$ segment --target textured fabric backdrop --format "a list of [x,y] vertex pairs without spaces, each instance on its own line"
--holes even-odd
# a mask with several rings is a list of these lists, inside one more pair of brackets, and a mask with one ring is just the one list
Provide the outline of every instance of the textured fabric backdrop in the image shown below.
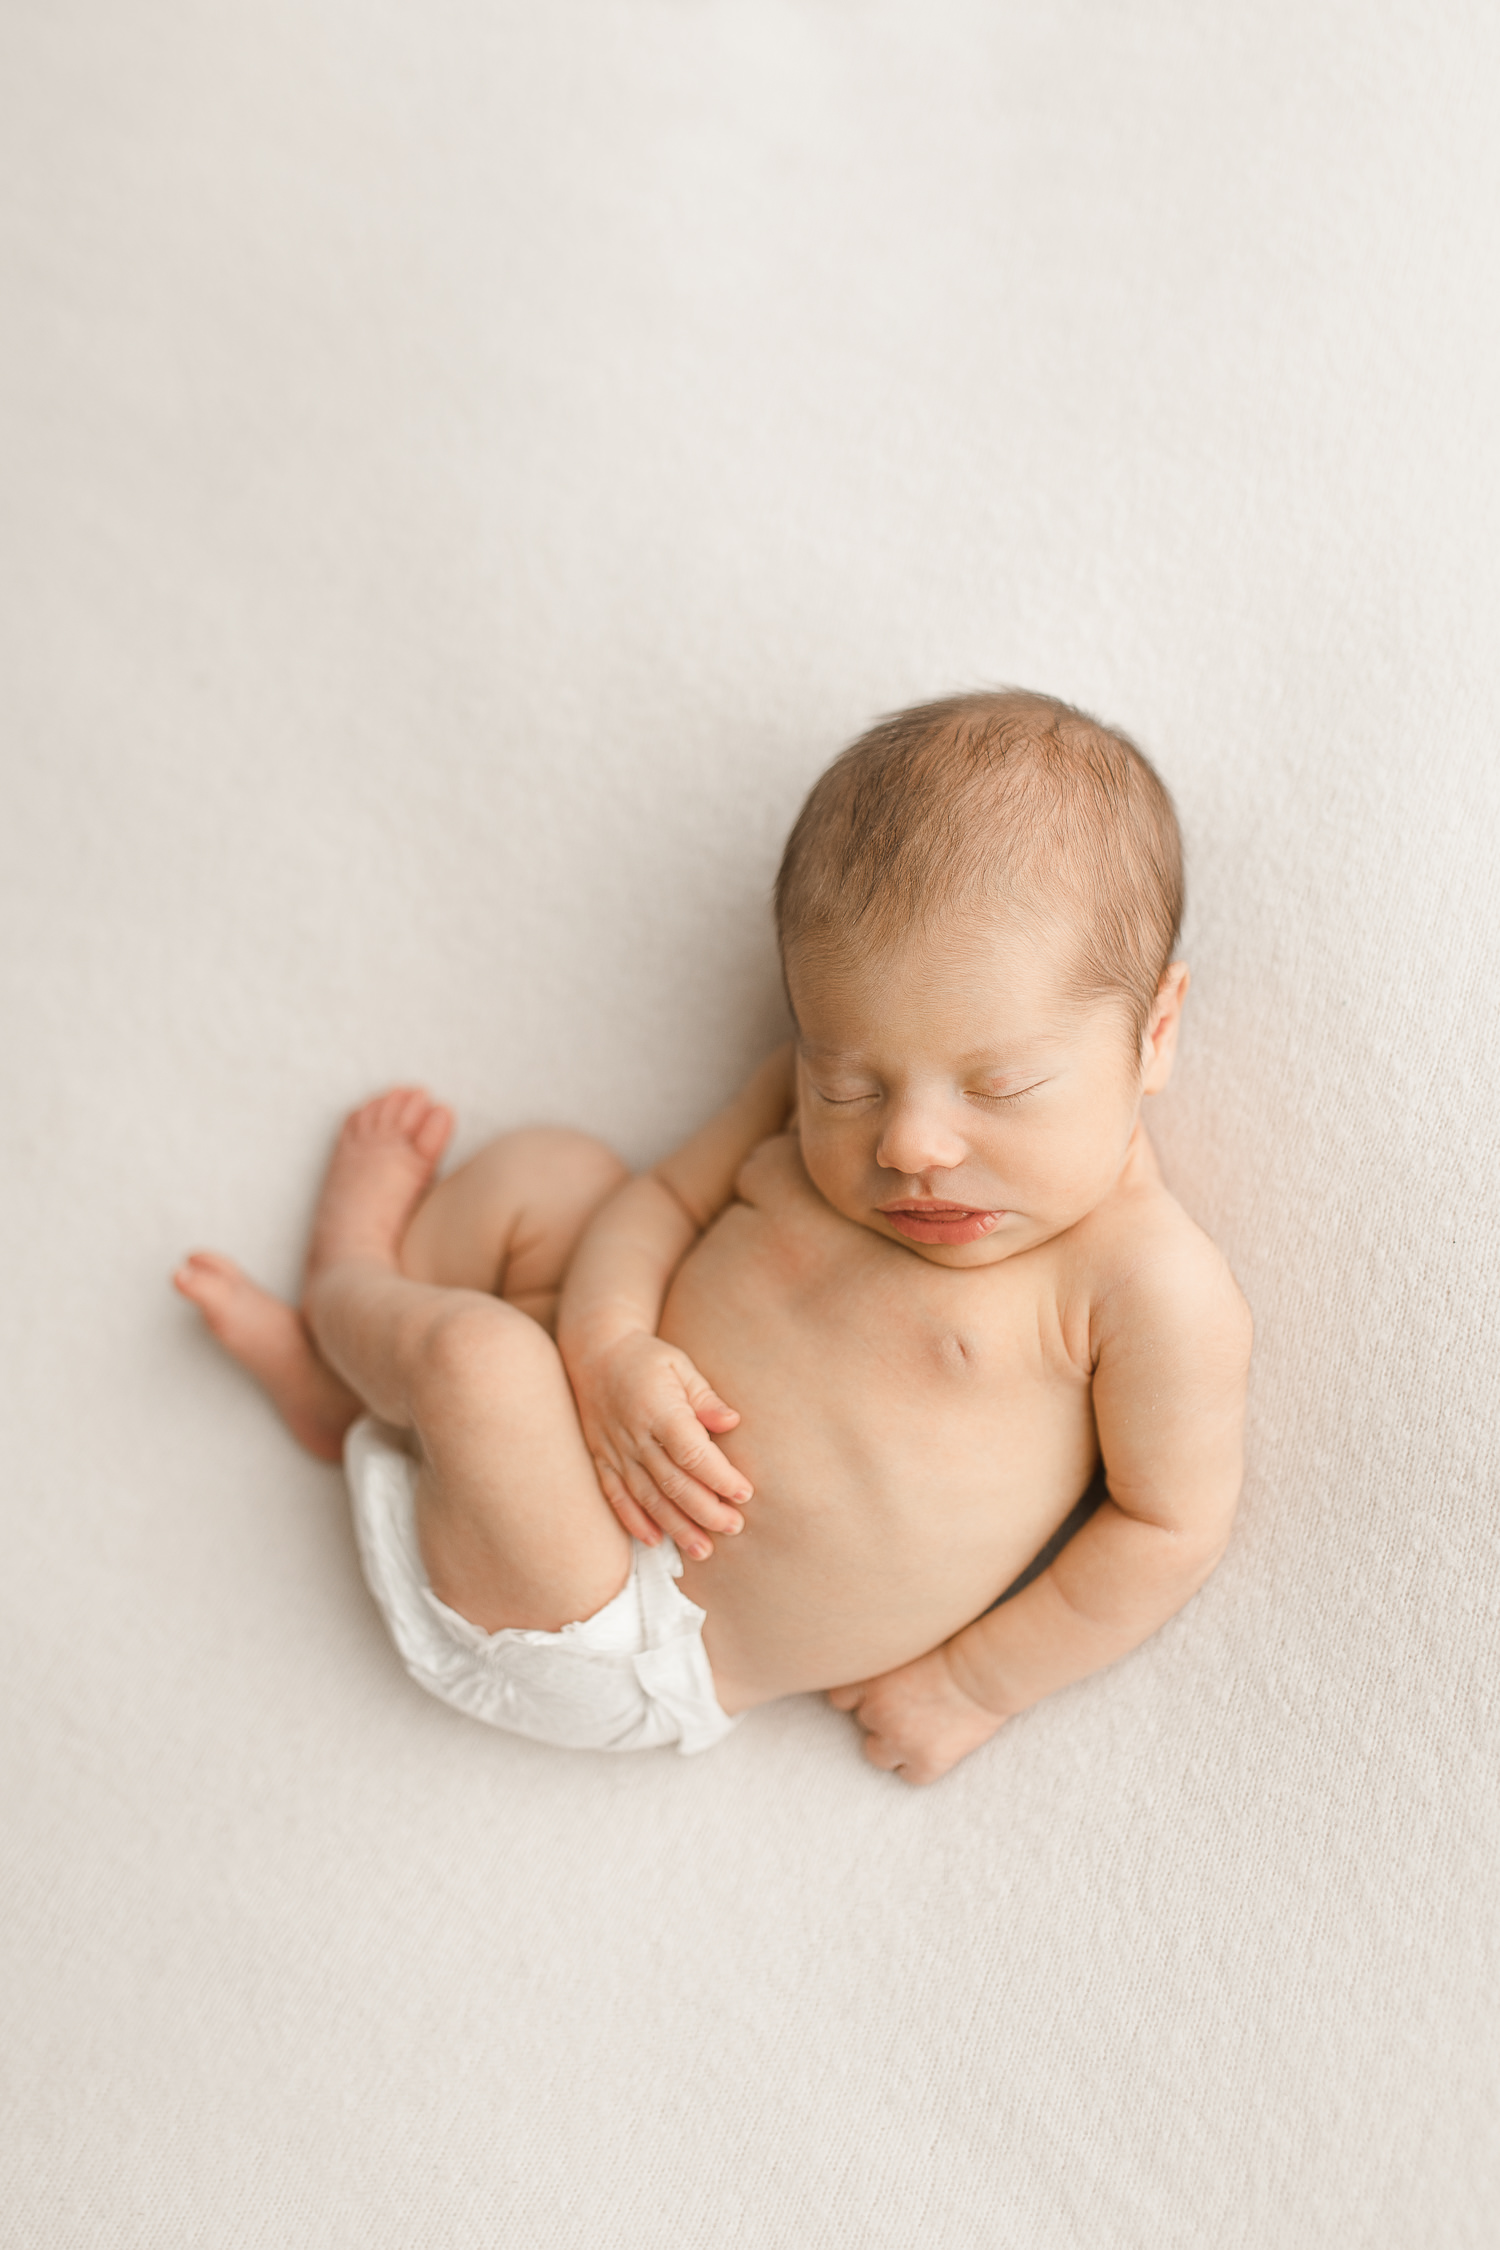
[[[15,1],[0,24],[5,761],[4,1736],[4,2240],[28,2250],[492,2250],[823,2250],[1358,2250],[1494,2244],[1499,2209],[1495,1086],[1497,34],[1478,5],[828,0]],[[910,699],[997,680],[1054,689],[1138,731],[1178,794],[1191,849],[1193,998],[1180,1078],[1155,1113],[1170,1178],[1231,1257],[1259,1317],[1247,1494],[1230,1557],[1191,1607],[1131,1660],[1019,1720],[938,1790],[916,1794],[861,1765],[848,1722],[808,1699],[763,1711],[709,1758],[568,1756],[481,1731],[406,1681],[361,1590],[339,1477],[303,1459],[165,1284],[185,1247],[219,1244],[289,1288],[327,1137],[342,1109],[389,1079],[419,1075],[459,1105],[464,1146],[511,1122],[575,1120],[645,1161],[703,1116],[780,1030],[766,898],[780,836],[810,777],[872,715]]]

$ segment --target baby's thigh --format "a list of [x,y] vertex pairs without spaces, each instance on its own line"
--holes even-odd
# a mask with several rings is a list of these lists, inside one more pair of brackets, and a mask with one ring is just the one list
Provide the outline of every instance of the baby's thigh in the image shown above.
[[419,1451],[416,1516],[418,1541],[430,1583],[440,1600],[488,1633],[508,1627],[550,1631],[591,1616],[622,1589],[630,1570],[631,1542],[601,1494],[557,1347],[533,1319],[494,1298],[466,1297],[432,1327],[412,1376],[409,1399]]
[[401,1249],[401,1269],[410,1279],[502,1295],[550,1330],[563,1274],[586,1224],[603,1201],[629,1177],[628,1168],[603,1142],[567,1128],[531,1128],[508,1134],[488,1144],[426,1195],[408,1230]]

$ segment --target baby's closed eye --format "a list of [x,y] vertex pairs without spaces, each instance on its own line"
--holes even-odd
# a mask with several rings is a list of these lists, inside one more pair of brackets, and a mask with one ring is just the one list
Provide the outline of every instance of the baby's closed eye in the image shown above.
[[1004,1105],[1016,1103],[1041,1090],[1049,1081],[1046,1076],[1038,1076],[1018,1083],[1002,1080],[978,1084],[968,1089],[965,1097],[992,1105]]
[[853,1087],[841,1085],[829,1088],[814,1085],[811,1090],[819,1101],[830,1106],[851,1106],[857,1103],[873,1101],[879,1098],[878,1090],[872,1087]]

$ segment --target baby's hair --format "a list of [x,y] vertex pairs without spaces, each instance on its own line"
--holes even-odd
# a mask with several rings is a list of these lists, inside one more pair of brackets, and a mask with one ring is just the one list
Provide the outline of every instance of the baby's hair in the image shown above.
[[1055,698],[1015,688],[957,695],[887,716],[841,754],[814,786],[789,836],[774,894],[783,962],[797,949],[833,947],[852,936],[885,943],[940,909],[1061,905],[1078,927],[1069,991],[1079,1001],[1118,996],[1126,1002],[1137,1048],[1180,932],[1184,898],[1181,839],[1171,797],[1150,763],[1129,738]]

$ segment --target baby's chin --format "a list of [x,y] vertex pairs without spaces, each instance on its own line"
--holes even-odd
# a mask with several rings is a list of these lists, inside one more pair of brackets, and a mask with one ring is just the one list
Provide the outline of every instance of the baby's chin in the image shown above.
[[976,1268],[1002,1262],[1027,1245],[1013,1238],[991,1236],[969,1243],[959,1244],[912,1241],[882,1226],[879,1231],[902,1247],[912,1251],[926,1262],[953,1269]]

